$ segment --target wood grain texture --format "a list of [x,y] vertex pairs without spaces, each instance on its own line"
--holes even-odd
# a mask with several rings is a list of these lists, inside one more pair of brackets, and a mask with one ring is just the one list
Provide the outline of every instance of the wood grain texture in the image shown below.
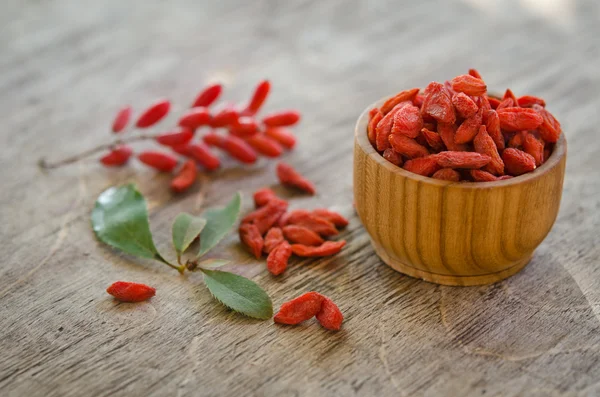
[[457,183],[420,176],[393,165],[382,157],[369,142],[366,131],[369,120],[369,109],[380,107],[387,99],[382,99],[366,108],[358,120],[355,131],[354,164],[354,198],[358,215],[371,238],[373,246],[379,257],[391,267],[405,274],[440,284],[464,286],[490,284],[515,274],[529,262],[535,250],[552,228],[559,210],[566,162],[567,145],[563,134],[548,161],[531,173],[504,181],[480,183]]
[[[600,6],[595,0],[524,0],[354,1],[143,1],[5,0],[0,15],[0,183],[0,254],[0,395],[5,396],[479,396],[590,397],[600,395],[600,163],[598,135],[600,99],[600,51],[598,46]],[[507,280],[490,286],[461,288],[439,286],[401,275],[380,261],[352,208],[352,131],[359,114],[368,104],[408,86],[423,86],[464,72],[476,66],[490,86],[543,97],[566,131],[569,153],[562,203],[556,223],[525,269]],[[274,163],[262,162],[249,169],[228,161],[204,186],[182,197],[172,197],[167,188],[170,179],[136,164],[121,170],[104,170],[93,160],[43,174],[34,164],[38,157],[59,158],[108,141],[111,120],[120,105],[131,103],[137,112],[160,96],[174,100],[174,117],[187,107],[204,83],[219,80],[226,84],[225,99],[246,99],[256,81],[268,76],[275,87],[266,109],[298,108],[303,114],[297,149],[285,158],[318,185],[318,196],[305,199],[276,188],[292,200],[292,208],[333,207],[352,221],[341,237],[349,241],[340,255],[320,260],[293,260],[284,276],[272,279],[263,262],[251,259],[232,234],[213,254],[234,260],[231,270],[252,278],[269,292],[275,306],[310,289],[332,297],[347,317],[341,332],[331,334],[312,321],[294,328],[243,318],[214,303],[196,273],[183,278],[163,265],[128,257],[96,243],[88,221],[95,197],[108,186],[134,181],[149,199],[152,229],[158,233],[159,248],[167,254],[171,220],[181,211],[197,213],[202,206],[225,203],[237,189],[245,193],[245,211],[251,208],[249,194],[259,187],[275,184]],[[103,290],[118,279],[149,283],[157,288],[157,296],[141,305],[116,304]]]

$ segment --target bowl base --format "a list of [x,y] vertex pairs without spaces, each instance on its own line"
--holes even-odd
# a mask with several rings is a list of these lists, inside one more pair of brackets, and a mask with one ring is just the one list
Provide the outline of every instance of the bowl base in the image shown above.
[[524,259],[514,262],[512,266],[499,272],[479,275],[447,275],[428,272],[403,263],[394,258],[390,257],[378,244],[371,240],[372,245],[380,259],[389,266],[395,270],[411,277],[422,279],[425,281],[438,284],[452,286],[470,286],[491,284],[505,279],[517,273],[522,269],[531,261],[532,254]]

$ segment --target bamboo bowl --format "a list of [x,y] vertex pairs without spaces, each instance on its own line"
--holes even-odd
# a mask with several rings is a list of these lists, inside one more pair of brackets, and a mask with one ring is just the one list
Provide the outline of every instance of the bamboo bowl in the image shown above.
[[502,280],[518,272],[530,261],[534,251],[547,235],[554,224],[559,208],[565,169],[567,146],[563,134],[546,162],[533,172],[507,180],[478,183],[460,183],[438,180],[411,173],[388,162],[370,144],[366,133],[369,109],[381,106],[386,98],[370,106],[363,112],[356,124],[354,150],[354,197],[357,212],[370,237],[376,253],[387,265],[404,274],[438,284],[461,286],[488,284]]

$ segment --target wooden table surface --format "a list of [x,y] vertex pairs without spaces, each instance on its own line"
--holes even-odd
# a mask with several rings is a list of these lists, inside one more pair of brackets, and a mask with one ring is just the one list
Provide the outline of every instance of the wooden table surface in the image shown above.
[[[14,396],[596,396],[600,395],[600,166],[598,133],[600,101],[600,4],[594,0],[424,1],[213,1],[107,0],[102,2],[6,0],[0,14],[1,221],[0,316],[0,396]],[[490,87],[542,96],[562,123],[570,148],[561,210],[554,227],[528,267],[514,277],[492,286],[465,288],[444,287],[409,278],[390,269],[377,258],[352,208],[352,153],[354,124],[362,109],[377,99],[406,88],[463,74],[470,66],[479,69]],[[138,111],[157,97],[170,97],[178,114],[208,80],[226,84],[226,99],[246,99],[257,81],[267,76],[274,86],[268,109],[297,108],[303,112],[298,148],[284,157],[316,183],[320,193],[313,198],[288,195],[294,208],[333,207],[352,219],[342,238],[349,240],[342,254],[322,260],[294,260],[284,276],[273,279],[262,262],[250,258],[232,234],[213,254],[234,260],[229,269],[253,279],[268,291],[275,306],[307,290],[318,290],[338,302],[346,317],[342,332],[330,333],[311,321],[293,328],[242,317],[213,302],[198,273],[183,277],[161,264],[136,260],[97,243],[88,220],[96,196],[109,186],[134,181],[149,200],[152,228],[167,248],[172,218],[181,211],[198,212],[203,206],[223,203],[238,189],[245,194],[244,210],[251,208],[250,193],[262,186],[275,184],[274,163],[264,161],[249,169],[228,161],[202,188],[174,198],[167,189],[169,179],[137,164],[120,170],[104,170],[95,159],[43,173],[35,164],[39,156],[56,159],[110,140],[108,126],[118,106],[131,102]],[[116,304],[103,290],[117,279],[135,280],[157,286],[157,296],[143,304]]]

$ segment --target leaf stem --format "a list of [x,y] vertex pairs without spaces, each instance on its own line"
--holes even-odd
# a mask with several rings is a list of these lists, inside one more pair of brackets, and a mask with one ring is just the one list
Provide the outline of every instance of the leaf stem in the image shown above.
[[103,144],[93,148],[88,149],[80,153],[50,163],[43,158],[38,159],[38,166],[43,169],[52,169],[71,164],[91,156],[102,151],[109,150],[121,144],[147,140],[154,140],[158,135],[139,134],[141,135],[132,136],[122,139],[118,139],[111,143]]

